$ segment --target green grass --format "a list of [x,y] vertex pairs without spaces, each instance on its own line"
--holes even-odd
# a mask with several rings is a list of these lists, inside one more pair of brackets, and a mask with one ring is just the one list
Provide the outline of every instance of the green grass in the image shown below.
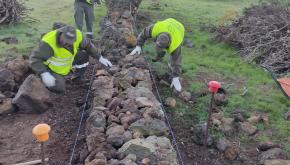
[[[197,92],[207,88],[200,77],[201,75],[206,81],[215,80],[220,81],[223,87],[227,87],[228,105],[221,107],[227,117],[233,111],[238,108],[246,110],[249,115],[254,111],[260,111],[268,113],[270,120],[270,125],[257,124],[260,131],[269,130],[277,130],[276,134],[264,134],[256,138],[261,141],[267,139],[286,144],[288,153],[290,156],[290,132],[289,123],[283,119],[283,114],[290,106],[289,102],[278,88],[267,72],[256,66],[248,63],[240,59],[236,50],[223,43],[219,43],[213,40],[213,35],[207,29],[203,29],[204,25],[218,25],[221,18],[223,18],[227,10],[232,10],[241,15],[244,8],[248,7],[252,4],[257,4],[260,0],[242,0],[238,1],[224,0],[160,0],[161,7],[161,11],[154,10],[150,10],[151,1],[143,1],[141,7],[142,11],[146,11],[155,16],[154,21],[164,19],[170,17],[174,18],[184,23],[186,31],[185,38],[194,42],[194,48],[189,48],[183,47],[182,53],[183,57],[183,61],[182,66],[184,70],[183,78],[191,81],[191,84],[185,88],[190,91]],[[183,114],[184,120],[190,123],[198,123],[206,120],[207,116],[205,112],[208,106],[210,98],[209,96],[199,98],[194,106],[190,107],[182,103],[178,104],[176,108],[170,110]],[[163,62],[163,66],[158,63],[152,63],[154,70],[162,72],[158,74],[163,74],[168,71],[166,67],[166,62]],[[155,55],[154,46],[149,42],[144,49],[152,57]],[[164,98],[168,96],[168,88],[161,90]],[[250,139],[242,134],[241,140],[247,143]],[[246,95],[242,96],[245,86],[247,89]]]
[[[35,0],[28,0],[24,2],[28,8],[32,9],[28,18],[23,22],[19,23],[15,25],[10,25],[0,26],[0,39],[6,37],[16,37],[20,43],[8,45],[0,41],[0,62],[3,62],[5,58],[13,56],[14,57],[24,55],[30,55],[32,48],[36,47],[40,38],[41,34],[50,31],[54,22],[62,22],[74,26],[74,9],[73,0],[45,0],[41,1]],[[105,6],[95,6],[95,12],[96,20],[94,26],[94,34],[97,35],[100,28],[99,29],[98,21],[100,17],[105,15]],[[82,29],[86,29],[85,25]]]

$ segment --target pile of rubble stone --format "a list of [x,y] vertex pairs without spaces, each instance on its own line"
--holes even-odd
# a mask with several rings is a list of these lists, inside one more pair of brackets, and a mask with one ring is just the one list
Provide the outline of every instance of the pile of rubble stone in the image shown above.
[[37,78],[34,74],[29,75],[30,72],[28,66],[28,60],[21,58],[16,58],[5,63],[3,68],[0,69],[0,115],[12,113],[15,110],[21,110],[21,113],[39,113],[43,112],[48,108],[49,102],[49,91],[45,87],[39,78]]

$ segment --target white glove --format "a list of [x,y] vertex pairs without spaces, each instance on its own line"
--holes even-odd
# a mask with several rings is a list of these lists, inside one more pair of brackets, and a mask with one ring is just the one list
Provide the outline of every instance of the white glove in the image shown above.
[[170,86],[171,87],[175,86],[174,87],[178,92],[180,92],[182,87],[181,86],[179,79],[179,77],[174,77],[172,80],[172,82]]
[[106,66],[111,67],[112,65],[112,64],[108,59],[104,58],[102,56],[99,58],[99,62]]
[[55,86],[55,80],[56,80],[54,76],[50,74],[52,73],[48,72],[43,72],[45,73],[41,73],[40,75],[43,82],[46,87],[51,87]]
[[136,46],[132,52],[131,51],[130,55],[136,55],[134,54],[140,55],[141,53],[141,47],[140,46]]

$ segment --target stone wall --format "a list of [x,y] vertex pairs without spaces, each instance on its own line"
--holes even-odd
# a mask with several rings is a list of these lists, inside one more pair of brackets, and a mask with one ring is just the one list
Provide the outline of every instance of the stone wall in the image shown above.
[[86,143],[89,154],[85,160],[85,165],[102,165],[108,164],[112,165],[125,164],[123,165],[146,164],[173,165],[178,164],[176,153],[168,137],[169,131],[165,121],[161,105],[152,92],[152,83],[147,65],[143,57],[138,57],[127,55],[130,51],[129,48],[135,47],[136,39],[134,33],[135,23],[134,18],[141,0],[107,0],[106,5],[108,9],[108,15],[100,23],[102,31],[102,37],[101,42],[97,44],[104,50],[103,55],[109,58],[115,65],[109,69],[103,69],[99,68],[96,73],[96,78],[93,84],[94,96],[93,108],[86,122]]

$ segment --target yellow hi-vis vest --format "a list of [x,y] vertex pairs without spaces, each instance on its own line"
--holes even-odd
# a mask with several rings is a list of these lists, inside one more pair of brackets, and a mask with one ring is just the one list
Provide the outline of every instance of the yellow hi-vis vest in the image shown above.
[[61,75],[67,75],[70,71],[72,68],[72,64],[75,56],[78,50],[79,46],[82,41],[82,32],[81,34],[80,30],[76,30],[76,40],[73,45],[73,53],[72,53],[66,49],[57,45],[57,32],[56,30],[54,31],[49,32],[43,36],[42,41],[46,43],[53,49],[54,55],[44,62],[44,64],[48,66],[48,68],[54,72]]
[[161,33],[167,33],[170,35],[171,41],[170,46],[166,49],[168,53],[172,53],[175,50],[182,44],[184,36],[184,27],[181,23],[176,20],[172,18],[165,19],[167,20],[157,22],[153,27],[151,34],[151,35],[154,39],[156,37]]

